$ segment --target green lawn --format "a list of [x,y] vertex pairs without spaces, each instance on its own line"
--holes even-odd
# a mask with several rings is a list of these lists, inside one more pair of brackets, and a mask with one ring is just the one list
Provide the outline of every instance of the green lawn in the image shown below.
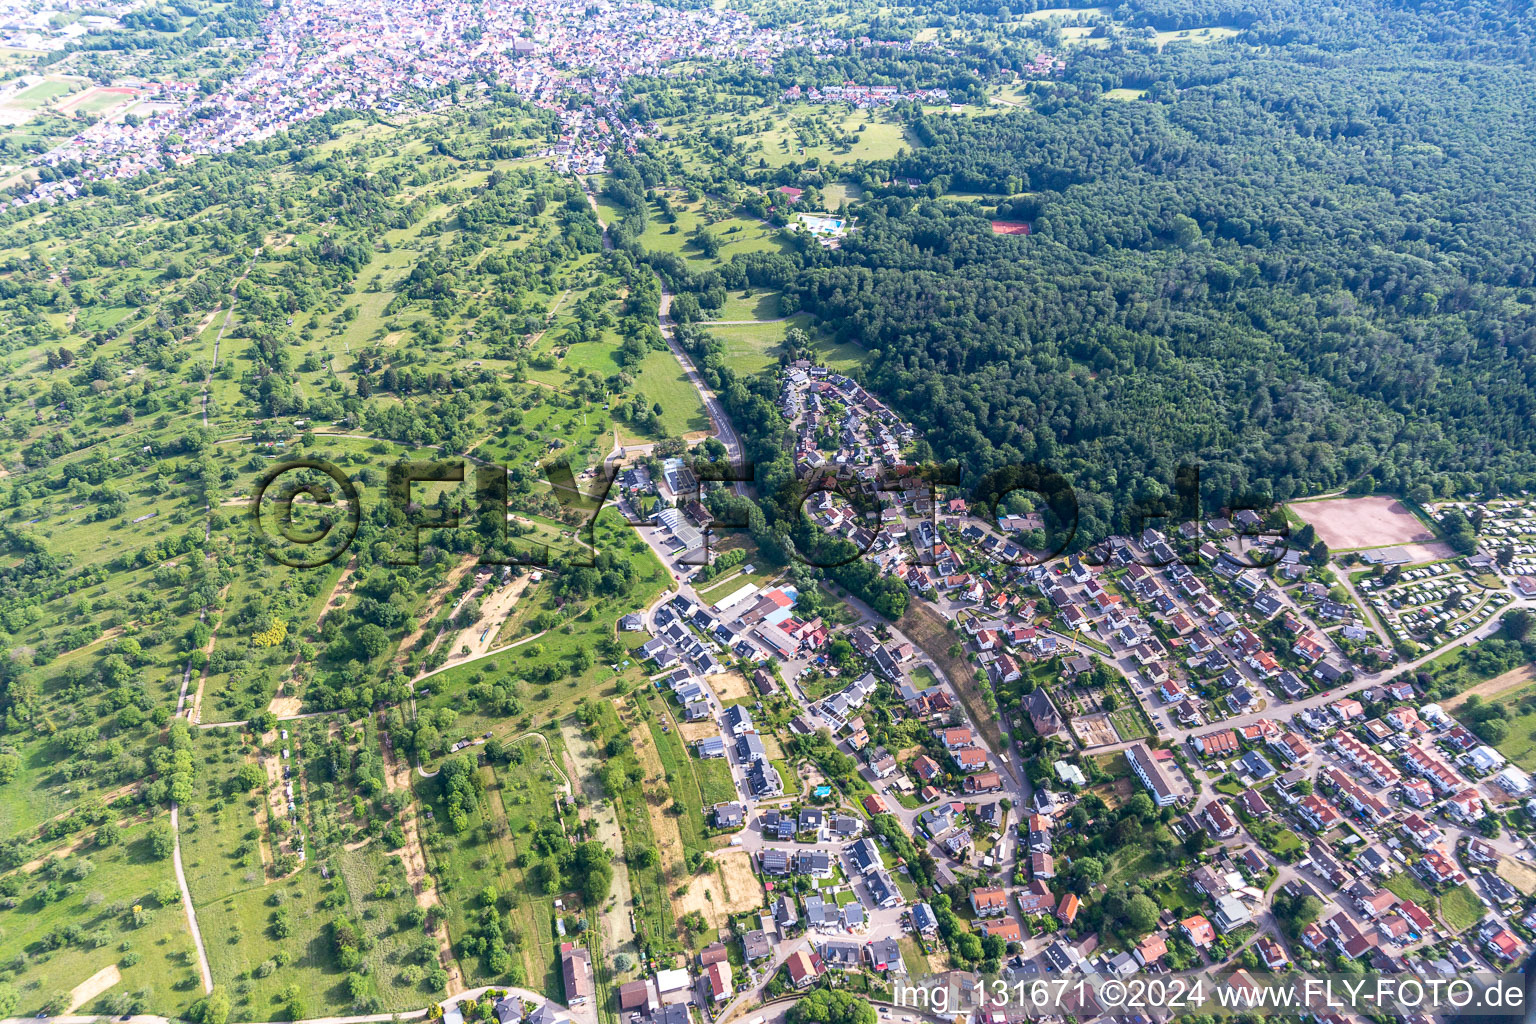
[[856,202],[864,197],[863,189],[855,182],[835,182],[823,187],[824,204],[828,210],[836,211],[843,202]]
[[1138,846],[1133,846],[1114,851],[1105,870],[1105,885],[1111,887],[1123,884],[1138,883],[1151,875],[1158,866],[1159,861],[1154,851]]
[[132,97],[110,93],[96,95],[79,103],[73,108],[75,112],[92,113],[99,113],[133,101]]
[[20,110],[37,110],[54,100],[71,93],[73,86],[69,82],[50,80],[45,80],[25,90],[10,100],[7,105]]
[[1180,875],[1164,875],[1148,886],[1148,893],[1160,906],[1173,910],[1176,916],[1182,918],[1201,911],[1205,908],[1204,898],[1194,890],[1187,877]]
[[812,345],[817,363],[831,369],[845,372],[863,365],[866,358],[865,350],[853,342],[834,343],[819,336]]
[[738,795],[728,764],[724,759],[715,758],[701,759],[694,757],[692,763],[697,776],[705,807],[736,800]]
[[1416,879],[1404,872],[1398,872],[1383,881],[1383,887],[1403,899],[1407,899],[1423,907],[1430,907],[1434,901],[1433,894],[1423,887]]
[[725,304],[719,309],[709,313],[707,319],[734,320],[768,320],[778,318],[781,314],[779,302],[780,295],[778,291],[764,291],[748,287],[745,291],[728,291]]
[[[673,211],[670,219],[653,203],[647,210],[646,228],[640,237],[640,244],[647,250],[671,253],[682,257],[690,263],[706,266],[742,253],[785,250],[789,243],[782,230],[773,225],[730,209],[730,204],[710,197],[689,204],[681,195],[674,194],[668,199]],[[702,229],[719,242],[718,254],[713,259],[707,255],[697,236]]]
[[1246,788],[1242,783],[1235,779],[1229,779],[1224,777],[1213,784],[1213,788],[1219,792],[1231,796],[1236,796],[1242,793]]
[[907,936],[901,936],[898,941],[901,951],[904,965],[910,978],[916,979],[925,977],[933,972],[928,957],[923,951],[917,940]]
[[1250,823],[1250,831],[1265,850],[1285,860],[1289,861],[1305,849],[1306,845],[1295,832],[1278,826],[1271,822]]
[[[783,783],[784,795],[788,797],[798,796],[802,792],[803,786],[801,779],[789,761],[780,759],[771,761],[772,766],[777,770]],[[861,778],[856,782],[862,782]],[[863,784],[867,789],[867,783]]]
[[1440,902],[1441,914],[1446,924],[1454,931],[1459,933],[1477,924],[1483,917],[1485,909],[1480,901],[1467,885],[1463,884],[1451,889],[1441,896]]
[[858,160],[882,160],[894,157],[900,148],[917,149],[919,144],[906,133],[904,127],[881,113],[796,103],[776,115],[777,120],[769,129],[738,139],[754,162],[760,157],[773,166],[816,158],[848,163]]
[[782,322],[715,326],[709,327],[710,333],[721,340],[725,362],[739,374],[753,375],[777,364],[780,350],[787,330],[797,327],[810,331],[813,322],[809,314],[802,313]]
[[1522,700],[1536,694],[1536,685],[1530,685],[1500,696],[1497,701],[1509,710],[1506,735],[1496,746],[1499,752],[1515,764],[1528,771],[1536,770],[1536,713],[1518,714],[1517,707]]
[[[730,596],[738,590],[748,585],[756,585],[760,588],[764,587],[768,581],[778,575],[779,570],[773,569],[745,574],[740,572],[741,565],[721,574],[719,582],[709,582],[697,591],[701,599],[712,604]],[[756,570],[758,566],[750,555],[743,565],[752,564]]]
[[[13,966],[10,978],[22,996],[18,1010],[34,1014],[91,975],[116,963],[122,972],[122,980],[79,1012],[121,1013],[138,1006],[147,1012],[184,1015],[201,993],[189,932],[176,889],[170,858],[155,858],[149,839],[151,829],[169,826],[169,814],[159,814],[154,822],[125,829],[117,846],[90,846],[64,859],[58,880],[47,882],[43,873],[9,876],[5,884],[16,884],[14,907],[0,911],[0,957]],[[167,886],[173,900],[163,906],[153,893]],[[55,946],[59,936],[76,936]]]
[[1212,26],[1171,31],[1160,31],[1155,34],[1155,44],[1160,49],[1173,42],[1187,42],[1199,44],[1206,44],[1231,38],[1239,34],[1239,30],[1232,27]]
[[689,433],[710,431],[710,421],[698,392],[688,380],[677,359],[667,350],[650,350],[639,364],[635,387],[651,403],[660,403],[662,407],[661,422],[663,431],[669,436],[682,436]]
[[1108,754],[1094,756],[1095,763],[1099,769],[1113,779],[1117,779],[1129,777],[1131,773],[1127,758],[1123,752],[1116,751]]

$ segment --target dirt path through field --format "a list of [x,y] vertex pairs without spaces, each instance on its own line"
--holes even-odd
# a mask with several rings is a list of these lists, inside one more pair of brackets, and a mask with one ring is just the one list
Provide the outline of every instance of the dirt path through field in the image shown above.
[[[280,719],[298,717],[302,706],[302,699],[288,692],[291,683],[297,682],[297,674],[302,662],[302,654],[295,654],[289,666],[287,676],[279,681],[276,693],[267,710]],[[317,631],[329,613],[344,606],[351,593],[357,562],[355,557],[344,566],[326,599],[314,625]],[[205,669],[193,701],[193,709],[189,718],[194,722],[201,722],[200,704],[207,673]]]
[[[216,643],[218,630],[221,620],[215,621],[211,615],[207,617],[211,624],[210,634],[202,650],[204,664],[199,674],[198,683],[188,706],[188,721],[192,723],[201,723],[201,704],[209,672],[209,663]],[[186,691],[192,666],[189,660],[182,684],[181,696],[178,702],[178,714],[187,698]],[[219,607],[222,607],[231,585],[227,584],[219,591]],[[200,621],[208,610],[204,609],[200,616]]]
[[[79,834],[69,842],[53,849],[5,873],[19,872],[24,875],[31,875],[51,859],[70,855],[93,842],[95,838],[95,830],[89,830]],[[128,816],[118,820],[117,824],[119,828],[125,828],[149,819],[150,815]]]
[[[424,629],[436,616],[449,596],[466,574],[474,568],[475,558],[468,556],[452,568],[442,582],[432,593],[421,611],[415,618],[415,623],[399,644],[395,658],[395,667],[402,667]],[[434,649],[441,638],[441,633],[435,636],[429,650]]]
[[1449,699],[1442,702],[1442,709],[1448,713],[1465,703],[1469,697],[1476,695],[1487,701],[1509,691],[1536,680],[1536,664],[1528,664],[1516,668],[1476,685]]
[[118,966],[114,964],[102,969],[72,989],[68,1006],[64,1013],[72,1013],[121,981],[121,975]]
[[[267,884],[271,879],[267,871],[273,861],[274,856],[270,846],[270,820],[267,801],[262,801],[257,807],[255,814],[255,824],[259,834],[257,844],[263,870],[263,884]],[[260,760],[249,755],[246,759],[252,763],[262,764]],[[271,774],[268,769],[267,773],[269,787],[271,784]]]
[[530,351],[539,343],[542,338],[553,325],[554,319],[570,292],[568,287],[559,296],[545,315],[545,321],[548,325],[530,337],[524,347]]
[[208,659],[212,653],[216,637],[210,634],[210,638],[203,650],[205,660],[204,667],[200,672],[197,685],[191,699],[188,718],[191,723],[201,723],[201,705],[208,676]]
[[[568,774],[586,800],[582,813],[583,820],[589,823],[597,840],[614,852],[617,859],[623,858],[623,841],[614,806],[608,798],[598,773],[602,763],[601,756],[574,718],[569,716],[559,724],[566,756]],[[600,914],[609,952],[625,952],[638,956],[632,924],[634,909],[633,895],[627,869],[620,863],[615,868],[612,897]]]
[[344,567],[316,621],[317,627],[323,623],[325,618],[329,613],[342,607],[350,596],[353,588],[353,581],[358,562],[354,556]]

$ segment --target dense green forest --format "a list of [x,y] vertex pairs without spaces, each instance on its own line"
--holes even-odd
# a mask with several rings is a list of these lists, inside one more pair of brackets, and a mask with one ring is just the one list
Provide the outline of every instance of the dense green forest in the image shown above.
[[[984,117],[911,111],[910,130],[923,145],[853,169],[872,198],[858,208],[861,228],[838,248],[740,257],[720,278],[782,288],[837,337],[868,349],[864,378],[924,430],[938,459],[960,458],[968,483],[1009,462],[1047,462],[1078,486],[1085,540],[1127,527],[1133,502],[1165,492],[1179,463],[1199,463],[1210,509],[1238,497],[1281,500],[1341,487],[1429,495],[1532,485],[1536,371],[1536,188],[1528,112],[1536,103],[1536,79],[1523,56],[1532,21],[1490,4],[1449,11],[1435,7],[1285,8],[1291,31],[1224,6],[1173,19],[1149,4],[1119,16],[1156,25],[1253,23],[1240,45],[1170,48],[1116,45],[1075,57],[1061,80],[1031,84],[1029,105]],[[993,235],[990,217],[1031,222],[1028,237]],[[1136,103],[1105,99],[1107,89],[1146,90]],[[952,199],[955,192],[1001,197],[987,204]],[[776,169],[803,182],[821,167]],[[704,292],[716,281],[706,275],[689,283]]]

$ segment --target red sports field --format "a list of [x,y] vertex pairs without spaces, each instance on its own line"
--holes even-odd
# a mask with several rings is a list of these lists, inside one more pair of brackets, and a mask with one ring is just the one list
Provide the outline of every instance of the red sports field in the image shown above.
[[1349,550],[1390,545],[1418,544],[1433,541],[1434,536],[1400,500],[1386,496],[1355,497],[1293,503],[1289,505],[1290,511],[1314,527],[1317,535],[1332,550]]

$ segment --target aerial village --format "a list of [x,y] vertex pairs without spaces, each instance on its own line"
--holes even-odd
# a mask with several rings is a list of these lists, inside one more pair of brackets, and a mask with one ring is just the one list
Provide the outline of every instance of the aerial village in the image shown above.
[[[711,830],[750,857],[762,900],[682,962],[657,963],[613,994],[631,1024],[716,1020],[773,995],[859,979],[867,992],[887,995],[895,979],[941,974],[953,981],[977,1024],[1036,1017],[1027,1007],[989,1007],[977,978],[992,970],[1012,981],[1071,971],[1097,981],[1211,966],[1265,974],[1352,964],[1383,975],[1504,970],[1536,945],[1536,786],[1490,732],[1479,701],[1438,697],[1440,667],[1499,634],[1505,616],[1536,607],[1536,502],[1514,498],[1448,503],[1434,512],[1477,522],[1482,542],[1471,555],[1384,543],[1343,556],[1325,545],[1254,541],[1275,525],[1255,511],[1145,528],[1080,555],[1039,561],[1048,515],[1037,507],[982,508],[930,484],[908,461],[918,432],[849,376],[801,360],[782,368],[780,409],[794,433],[797,472],[826,484],[806,506],[812,519],[910,591],[913,610],[895,625],[850,600],[833,604],[749,563],[710,573],[711,516],[683,459],[623,472],[619,499],[679,583],[666,601],[619,622],[684,725],[691,756],[727,765],[736,795],[709,808]],[[189,83],[138,83],[164,109],[134,124],[103,120],[45,156],[52,163],[81,160],[114,178],[259,140],[333,108],[398,109],[408,94],[486,75],[561,113],[565,136],[546,156],[561,170],[590,173],[646,130],[610,105],[622,80],[690,55],[770,61],[783,47],[820,45],[789,30],[760,30],[727,8],[681,10],[645,2],[547,3],[513,14],[453,2],[433,9],[301,0],[268,19],[268,52],[206,104],[217,115],[191,119]],[[558,944],[565,1005],[507,992],[493,997],[500,1024],[590,1024],[598,1020],[592,957],[575,939]],[[852,84],[784,98],[869,106],[936,97]],[[75,182],[46,182],[23,202],[71,195]],[[572,109],[555,101],[569,87],[592,99]],[[483,20],[485,32],[466,47],[464,29]],[[1090,993],[1074,1017],[1100,1016]]]
[[[1536,868],[1532,867],[1536,795],[1531,776],[1435,700],[1426,662],[1495,635],[1499,611],[1532,605],[1523,575],[1487,577],[1485,559],[1444,557],[1415,568],[1387,550],[1341,578],[1337,553],[1250,541],[1267,523],[1255,511],[1112,539],[1088,554],[1034,564],[1041,512],[973,509],[963,498],[940,496],[902,463],[918,435],[888,407],[841,373],[800,361],[783,368],[781,410],[795,431],[798,472],[829,483],[805,508],[823,530],[849,538],[880,571],[905,581],[918,608],[953,625],[961,643],[946,650],[872,615],[830,616],[783,577],[761,578],[750,564],[711,578],[698,571],[711,523],[687,464],[672,458],[654,475],[631,467],[620,480],[624,503],[655,502],[645,537],[681,579],[676,596],[619,626],[646,637],[637,649],[687,724],[694,756],[728,762],[738,798],[713,807],[713,828],[752,856],[763,903],[727,938],[735,974],[702,957],[690,968],[703,1012],[856,973],[877,987],[928,973],[956,979],[978,1021],[1028,1016],[1026,1008],[988,1006],[975,979],[991,969],[1012,980],[1076,970],[1096,983],[1141,973],[1216,967],[1256,973],[1335,969],[1346,961],[1389,974],[1500,970],[1520,961],[1536,940]],[[1456,613],[1463,629],[1397,636],[1369,598],[1390,578],[1447,580],[1475,574],[1480,598]],[[1131,815],[1169,835],[1171,851],[1091,839],[1103,822]],[[626,986],[625,1011],[651,1013],[664,978]],[[1151,896],[1153,918],[1126,925],[1124,891]],[[876,512],[847,500],[861,486]]]
[[[648,128],[621,112],[620,88],[632,75],[680,75],[687,60],[737,60],[767,71],[777,55],[790,47],[815,53],[848,45],[814,26],[762,27],[728,7],[682,9],[642,0],[607,0],[593,4],[546,0],[529,5],[487,7],[458,2],[435,6],[367,0],[334,3],[299,0],[266,16],[259,52],[240,74],[211,95],[203,95],[196,82],[123,78],[111,88],[132,93],[133,103],[91,124],[36,158],[37,166],[87,168],[78,175],[55,176],[10,202],[14,205],[73,198],[88,180],[129,178],[269,138],[297,124],[337,110],[377,111],[385,115],[452,104],[458,89],[484,93],[493,82],[560,117],[559,141],[537,153],[561,173],[600,173],[611,150],[631,152]],[[82,33],[112,28],[115,20],[95,15],[71,21],[69,36],[48,29],[48,19],[66,3],[56,0],[46,10],[0,21],[9,45],[37,43],[60,48]],[[864,107],[895,101],[895,89],[850,83],[824,98]],[[33,75],[0,87],[0,99],[42,81]],[[212,44],[227,51],[250,44],[220,38]],[[68,57],[49,73],[68,74]],[[911,49],[916,44],[899,41],[881,44]],[[584,102],[566,102],[572,92]]]

